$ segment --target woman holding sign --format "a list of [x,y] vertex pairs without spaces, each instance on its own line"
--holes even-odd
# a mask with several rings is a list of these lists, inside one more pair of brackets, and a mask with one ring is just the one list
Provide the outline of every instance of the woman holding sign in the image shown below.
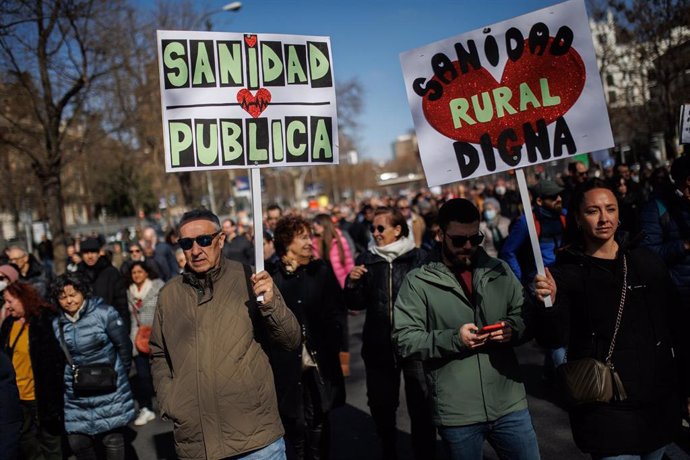
[[[689,394],[688,382],[678,376],[678,368],[688,369],[688,346],[681,334],[685,324],[672,281],[663,262],[646,249],[626,246],[616,238],[619,221],[619,205],[613,192],[602,181],[595,179],[580,185],[574,192],[569,217],[573,234],[551,270],[534,278],[538,299],[550,296],[555,306],[540,309],[541,325],[537,334],[544,345],[551,347],[568,346],[567,363],[558,368],[565,396],[570,404],[569,412],[574,439],[579,448],[596,459],[626,458],[650,460],[661,459],[665,448],[681,425],[681,403]],[[593,391],[580,383],[594,383],[595,368],[599,369],[607,384]]]

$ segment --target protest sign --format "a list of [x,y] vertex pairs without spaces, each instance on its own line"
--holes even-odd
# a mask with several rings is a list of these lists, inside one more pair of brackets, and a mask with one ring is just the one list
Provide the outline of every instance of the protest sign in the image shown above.
[[685,104],[681,106],[680,113],[680,144],[690,144],[690,104]]
[[573,155],[613,147],[613,141],[602,87],[583,0],[572,0],[400,54],[408,98],[418,138],[421,158],[429,186],[439,185],[568,157]]
[[174,31],[159,31],[157,35],[166,165],[166,172],[175,172],[255,167],[296,166],[338,163],[338,140],[335,91],[330,39],[326,37],[262,34]]

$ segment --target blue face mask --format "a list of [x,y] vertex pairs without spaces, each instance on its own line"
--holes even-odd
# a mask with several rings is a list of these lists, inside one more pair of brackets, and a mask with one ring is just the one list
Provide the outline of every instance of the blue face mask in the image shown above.
[[491,221],[495,219],[497,215],[497,211],[493,209],[488,209],[484,211],[484,216],[487,221]]

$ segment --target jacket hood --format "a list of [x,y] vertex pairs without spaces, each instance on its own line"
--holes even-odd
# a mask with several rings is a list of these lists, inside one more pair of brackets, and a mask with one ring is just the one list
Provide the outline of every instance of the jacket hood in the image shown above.
[[[87,314],[91,312],[100,306],[105,304],[105,300],[100,297],[96,296],[92,296],[84,300],[86,304],[80,314],[80,318]],[[59,320],[61,323],[65,323],[69,321],[66,317],[64,310],[60,310]]]
[[[431,260],[420,268],[417,274],[419,278],[431,283],[441,286],[450,287],[458,287],[458,282],[451,269],[442,262],[437,260]],[[506,273],[506,269],[503,263],[499,260],[488,256],[482,247],[478,247],[474,257],[472,270],[476,274],[473,279],[481,279],[483,283],[489,279],[486,276],[492,272],[501,275]]]

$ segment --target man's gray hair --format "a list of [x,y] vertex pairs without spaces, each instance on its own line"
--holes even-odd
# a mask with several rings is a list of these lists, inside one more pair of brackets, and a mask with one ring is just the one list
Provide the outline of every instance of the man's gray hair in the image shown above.
[[212,212],[206,209],[196,209],[184,213],[179,222],[177,226],[177,234],[179,235],[181,227],[185,224],[192,221],[197,220],[205,220],[209,221],[213,223],[216,230],[218,231],[222,228],[218,217]]

